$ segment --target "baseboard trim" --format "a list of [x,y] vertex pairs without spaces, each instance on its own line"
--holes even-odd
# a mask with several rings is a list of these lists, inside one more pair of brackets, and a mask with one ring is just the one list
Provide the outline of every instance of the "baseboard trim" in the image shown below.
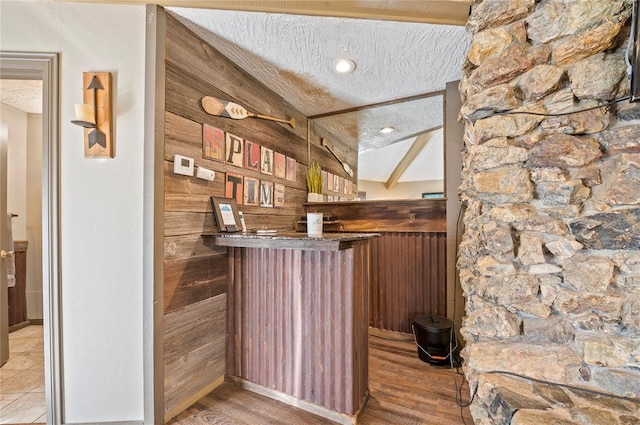
[[10,333],[19,330],[28,326],[31,324],[33,324],[31,321],[27,320],[10,326],[9,325],[8,332]]
[[33,325],[44,325],[43,319],[29,319],[30,324]]
[[165,413],[164,418],[164,423],[166,423],[183,411],[195,403],[203,397],[225,382],[224,374],[209,385],[202,389],[185,400],[181,403]]
[[362,412],[368,401],[369,397],[369,392],[367,391],[363,402],[358,411],[352,416],[306,401],[298,399],[290,395],[279,392],[235,376],[229,376],[228,380],[232,383],[244,389],[287,404],[337,423],[343,425],[350,425],[357,424],[359,416]]

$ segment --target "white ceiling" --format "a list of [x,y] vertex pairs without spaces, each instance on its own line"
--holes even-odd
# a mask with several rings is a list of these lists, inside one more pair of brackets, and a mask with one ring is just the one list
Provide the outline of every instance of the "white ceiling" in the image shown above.
[[0,103],[4,104],[26,113],[42,114],[42,80],[18,80],[0,79]]

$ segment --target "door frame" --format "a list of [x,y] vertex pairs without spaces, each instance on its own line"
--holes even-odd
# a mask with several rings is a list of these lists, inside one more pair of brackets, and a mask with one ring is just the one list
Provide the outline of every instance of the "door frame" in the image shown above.
[[46,418],[48,424],[63,424],[62,337],[60,282],[60,220],[59,183],[60,179],[59,106],[59,53],[10,52],[0,51],[0,78],[11,79],[43,80],[42,143],[42,253],[43,285],[44,363],[46,406]]

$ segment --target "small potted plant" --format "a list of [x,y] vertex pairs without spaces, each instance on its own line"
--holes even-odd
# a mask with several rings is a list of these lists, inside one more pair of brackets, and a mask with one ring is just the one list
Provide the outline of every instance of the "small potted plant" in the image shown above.
[[309,202],[323,202],[322,187],[322,182],[321,169],[319,164],[312,162],[309,167],[306,178],[307,180],[308,193],[307,200]]

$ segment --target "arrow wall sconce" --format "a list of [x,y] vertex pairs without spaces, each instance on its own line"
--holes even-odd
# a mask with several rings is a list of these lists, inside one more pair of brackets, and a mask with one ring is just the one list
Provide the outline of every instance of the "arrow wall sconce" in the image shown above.
[[112,77],[110,72],[83,72],[83,104],[75,104],[75,120],[70,121],[74,124],[84,127],[84,152],[86,158],[114,158],[112,114]]

